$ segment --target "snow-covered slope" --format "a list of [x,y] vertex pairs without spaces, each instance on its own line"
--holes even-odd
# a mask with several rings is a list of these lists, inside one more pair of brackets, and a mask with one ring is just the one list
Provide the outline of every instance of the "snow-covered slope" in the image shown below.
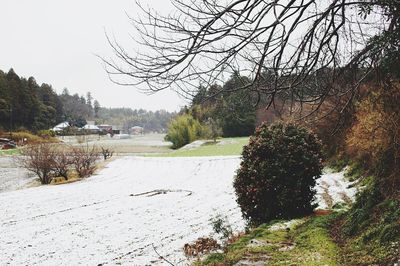
[[0,265],[113,265],[121,263],[125,265],[145,265],[162,263],[154,249],[169,260],[176,263],[184,259],[182,248],[185,243],[193,241],[199,237],[209,235],[212,231],[209,219],[219,213],[229,216],[229,221],[240,230],[244,227],[240,212],[236,204],[232,184],[234,173],[240,162],[239,157],[158,158],[125,157],[112,162],[97,175],[78,183],[56,186],[45,186],[0,194]]
[[357,188],[350,182],[345,179],[344,175],[347,170],[346,167],[343,171],[339,172],[333,172],[329,169],[326,169],[321,177],[317,181],[316,192],[317,190],[316,201],[318,204],[318,209],[331,209],[334,205],[339,203],[350,204],[353,202],[357,191]]

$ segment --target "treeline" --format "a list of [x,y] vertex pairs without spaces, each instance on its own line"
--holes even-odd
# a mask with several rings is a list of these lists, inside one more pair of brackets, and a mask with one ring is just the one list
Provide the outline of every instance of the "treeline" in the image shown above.
[[203,138],[215,139],[221,136],[226,137],[248,136],[254,133],[257,122],[257,111],[258,109],[254,103],[257,96],[245,90],[240,89],[250,84],[251,80],[244,76],[238,74],[233,76],[222,85],[215,84],[208,87],[200,86],[190,105],[184,108],[169,126],[166,139],[172,142],[174,148],[178,148],[195,140]]
[[66,88],[61,95],[57,95],[51,85],[45,83],[38,85],[34,77],[24,78],[17,75],[12,68],[6,73],[0,70],[0,129],[7,130],[18,130],[25,129],[33,131],[48,129],[63,121],[68,121],[73,125],[78,126],[82,126],[86,124],[86,120],[95,116],[96,102],[99,107],[98,101],[94,101],[94,105],[92,107],[92,99],[89,92],[87,98],[77,95],[79,94],[70,95]]
[[45,83],[38,85],[34,77],[25,78],[18,76],[12,68],[6,73],[0,70],[0,130],[29,130],[34,132],[45,129],[49,129],[62,122],[67,121],[71,125],[77,127],[81,127],[85,125],[88,120],[96,121],[97,124],[105,124],[116,125],[127,132],[132,126],[141,126],[147,131],[164,132],[171,118],[177,114],[162,110],[153,112],[141,109],[137,110],[133,110],[129,108],[107,108],[101,107],[99,102],[93,98],[89,91],[86,96],[71,93],[65,88],[61,94],[57,95],[51,85]]
[[171,120],[177,114],[174,112],[168,112],[164,110],[153,111],[149,111],[142,109],[120,108],[103,108],[103,107],[99,109],[98,114],[96,121],[99,124],[107,124],[120,126],[123,131],[128,132],[131,127],[138,126],[143,127],[145,132],[158,132],[160,133],[165,132],[168,125]]

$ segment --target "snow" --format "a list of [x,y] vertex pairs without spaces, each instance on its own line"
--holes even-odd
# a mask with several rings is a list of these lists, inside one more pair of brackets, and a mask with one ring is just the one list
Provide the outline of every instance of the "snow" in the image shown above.
[[[316,189],[317,193],[316,197],[316,201],[318,204],[318,209],[330,209],[334,205],[338,203],[346,203],[346,199],[352,201],[354,201],[357,189],[352,182],[347,181],[344,175],[347,172],[346,167],[343,171],[339,172],[333,172],[329,169],[326,170],[321,177],[322,178],[317,179],[317,184]],[[326,198],[324,198],[324,194],[328,194],[328,198],[333,202],[327,202]]]
[[[183,245],[200,237],[212,234],[210,219],[220,213],[229,217],[229,221],[236,230],[243,230],[244,226],[240,211],[236,203],[232,184],[234,173],[240,162],[239,157],[166,158],[125,157],[111,162],[106,169],[102,170],[99,174],[81,182],[57,186],[44,186],[0,194],[0,208],[2,212],[0,219],[0,265],[113,265],[117,264],[130,265],[139,265],[162,264],[152,246],[163,256],[179,265],[187,264],[182,249]],[[145,193],[161,189],[164,193]]]
[[[232,185],[234,174],[240,163],[240,157],[235,156],[217,157],[164,158],[124,157],[112,161],[97,175],[79,182],[66,185],[36,187],[22,190],[0,193],[0,265],[152,265],[167,264],[157,256],[157,252],[176,265],[187,265],[182,249],[185,243],[191,243],[199,237],[214,236],[210,220],[219,214],[229,217],[229,222],[236,231],[242,231],[245,225],[236,202]],[[328,194],[333,204],[344,200],[344,194],[350,199],[354,199],[355,189],[349,188],[350,182],[345,181],[343,172],[335,173],[326,172],[317,182],[317,200],[320,209],[330,208],[323,195]],[[272,229],[294,226],[298,220],[276,224]]]
[[291,219],[293,220],[278,222],[272,225],[268,228],[270,232],[271,231],[276,231],[283,230],[287,228],[292,228],[299,224],[303,222],[303,220],[301,219]]
[[99,127],[98,127],[95,125],[86,124],[86,125],[82,127],[83,129],[90,130],[100,130]]
[[188,150],[197,148],[201,146],[207,142],[206,140],[197,140],[195,141],[194,141],[180,148],[180,150]]
[[0,156],[0,193],[7,191],[16,190],[24,187],[34,181],[35,177],[31,173],[26,170],[21,168],[17,165],[14,157],[8,156]]

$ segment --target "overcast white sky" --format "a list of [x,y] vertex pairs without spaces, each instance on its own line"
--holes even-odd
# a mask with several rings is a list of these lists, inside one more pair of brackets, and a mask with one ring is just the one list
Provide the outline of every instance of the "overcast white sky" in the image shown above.
[[[104,33],[104,28],[108,33],[112,33],[123,43],[130,43],[128,33],[133,30],[124,12],[136,17],[137,11],[133,0],[0,0],[0,20],[1,30],[0,53],[0,69],[7,72],[12,66],[18,75],[25,77],[34,76],[39,84],[48,82],[59,94],[65,86],[72,93],[86,95],[86,91],[91,91],[94,98],[98,100],[103,107],[121,107],[142,108],[150,110],[165,109],[170,111],[179,109],[186,102],[171,91],[164,91],[151,96],[147,96],[139,92],[133,87],[124,87],[113,84],[108,78],[99,59],[94,54],[98,54],[107,57],[112,55],[111,49],[108,45]],[[142,2],[163,12],[168,12],[170,9],[168,0],[143,0]]]

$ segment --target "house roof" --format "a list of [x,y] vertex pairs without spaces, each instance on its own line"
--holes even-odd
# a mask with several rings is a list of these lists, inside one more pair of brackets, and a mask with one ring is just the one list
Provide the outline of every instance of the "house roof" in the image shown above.
[[90,125],[88,124],[83,127],[81,128],[88,130],[100,130],[98,129],[100,128],[95,125]]
[[63,122],[59,124],[52,128],[53,131],[61,131],[66,128],[70,126],[71,125],[67,122]]

